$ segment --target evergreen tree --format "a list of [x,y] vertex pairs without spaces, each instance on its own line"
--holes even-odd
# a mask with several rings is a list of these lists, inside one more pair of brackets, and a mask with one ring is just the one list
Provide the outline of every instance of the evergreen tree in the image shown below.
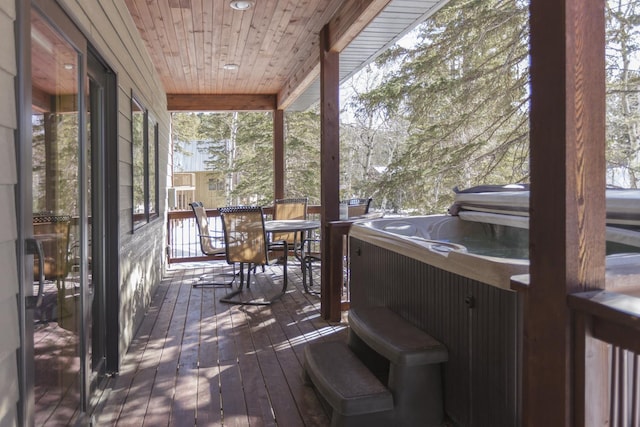
[[272,203],[273,199],[273,121],[271,113],[239,113],[238,117],[237,132],[235,142],[236,157],[233,166],[233,171],[238,177],[238,181],[232,193],[236,204],[248,204],[267,205]]
[[607,157],[607,183],[637,188],[640,180],[640,101],[638,97],[640,90],[640,74],[638,70],[638,54],[640,47],[638,42],[640,17],[640,5],[634,1],[611,0],[606,3],[607,33]]
[[400,144],[406,140],[407,123],[403,119],[394,109],[386,108],[376,96],[371,96],[370,91],[380,84],[381,73],[377,72],[371,64],[354,78],[348,88],[352,94],[344,107],[340,133],[341,145],[341,199],[356,197],[374,197],[376,207],[387,208],[387,202],[379,193],[378,180],[394,156]]
[[453,186],[467,187],[487,182],[499,184],[526,181],[528,177],[528,31],[527,25],[528,3],[515,0],[454,0],[422,25],[418,34],[418,43],[412,48],[394,47],[381,57],[379,64],[388,71],[384,83],[364,96],[370,103],[376,103],[387,111],[388,117],[401,117],[408,122],[408,138],[399,149],[379,182],[380,195],[390,201],[391,206],[423,213],[443,212],[451,201]]
[[223,174],[230,173],[232,168],[231,152],[232,141],[235,137],[235,128],[237,121],[237,113],[200,113],[197,136],[198,144],[198,150],[207,154],[207,160],[204,161],[207,170],[219,172]]
[[285,193],[285,197],[309,197],[309,204],[320,204],[320,116],[317,106],[304,112],[293,112],[285,114]]
[[200,119],[201,113],[173,113],[171,117],[171,125],[173,149],[176,152],[182,153],[186,155],[191,155],[184,150],[184,142],[195,141],[199,139],[198,128],[199,130]]

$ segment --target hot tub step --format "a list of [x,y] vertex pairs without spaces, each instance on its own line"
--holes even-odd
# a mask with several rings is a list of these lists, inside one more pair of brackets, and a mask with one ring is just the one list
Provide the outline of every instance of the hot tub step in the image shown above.
[[352,308],[349,312],[349,321],[350,331],[354,332],[358,337],[379,354],[389,360],[392,364],[410,366],[447,362],[448,354],[446,347],[425,332],[414,326],[386,307],[368,307],[366,308]]
[[332,408],[332,426],[384,426],[388,425],[393,407],[393,399],[391,393],[367,368],[353,353],[345,342],[329,341],[309,344],[305,347],[304,356],[304,365],[306,374],[313,384],[318,392]]
[[441,372],[441,363],[448,361],[448,351],[444,345],[391,310],[385,307],[359,307],[350,309],[348,344],[351,350],[372,370],[377,372],[386,365],[380,363],[381,358],[386,361],[387,377],[387,387],[394,397],[394,426],[441,426],[444,417],[443,394]]

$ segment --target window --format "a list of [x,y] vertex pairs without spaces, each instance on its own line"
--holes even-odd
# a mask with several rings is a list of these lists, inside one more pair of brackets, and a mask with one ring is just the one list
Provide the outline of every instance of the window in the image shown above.
[[146,172],[146,167],[145,154],[147,142],[147,113],[140,102],[132,95],[131,107],[132,107],[131,121],[132,131],[132,162],[133,222],[133,228],[134,230],[145,224],[148,220],[146,213],[146,201],[147,197],[146,180],[145,176]]
[[158,154],[158,125],[136,97],[132,94],[132,114],[131,118],[132,130],[132,161],[133,223],[134,230],[149,222],[149,220],[158,217]]
[[225,189],[225,184],[223,180],[218,177],[214,177],[216,178],[209,178],[208,181],[208,190],[211,191],[224,191]]
[[150,219],[158,217],[158,172],[158,146],[159,142],[158,131],[158,123],[152,118],[150,118],[149,123],[150,134],[148,150],[148,157],[147,161],[148,169],[148,174],[147,174],[149,191],[148,204],[148,211]]

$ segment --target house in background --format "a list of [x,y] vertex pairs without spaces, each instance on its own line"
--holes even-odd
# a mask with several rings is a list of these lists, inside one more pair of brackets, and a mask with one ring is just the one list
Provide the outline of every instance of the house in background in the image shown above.
[[174,172],[173,177],[173,186],[168,188],[168,207],[172,210],[186,210],[190,208],[190,203],[197,200],[195,193],[196,191],[196,174],[194,173]]
[[198,148],[198,141],[193,141],[189,143],[182,143],[182,151],[173,153],[173,186],[169,188],[169,208],[179,210],[190,209],[190,203],[194,201],[200,201],[208,208],[216,208],[227,205],[228,195],[234,182],[234,176],[220,171],[212,171],[206,163],[208,155]]

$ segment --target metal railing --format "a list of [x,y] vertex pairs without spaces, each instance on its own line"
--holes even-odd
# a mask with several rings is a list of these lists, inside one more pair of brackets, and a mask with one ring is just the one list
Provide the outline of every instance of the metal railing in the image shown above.
[[[192,262],[197,261],[210,260],[215,257],[208,256],[204,256],[201,251],[198,236],[197,226],[194,214],[192,210],[168,211],[167,232],[167,255],[168,263]],[[219,213],[217,209],[207,209],[207,216],[209,219],[209,229],[212,234],[222,234],[222,225]],[[308,218],[314,220],[320,220],[321,207],[315,206],[308,206]],[[272,207],[264,207],[264,211],[268,219],[271,218],[273,211]],[[218,257],[224,260],[224,254]]]

